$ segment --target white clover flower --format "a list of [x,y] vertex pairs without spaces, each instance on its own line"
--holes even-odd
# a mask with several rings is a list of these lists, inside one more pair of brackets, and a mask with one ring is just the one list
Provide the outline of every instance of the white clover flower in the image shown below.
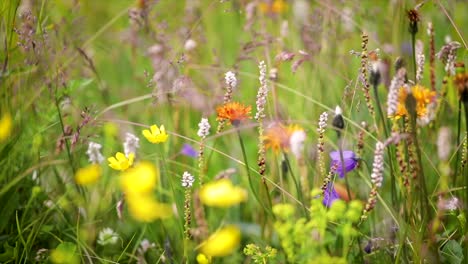
[[211,127],[207,118],[202,118],[199,124],[198,123],[199,129],[197,135],[202,138],[207,138],[205,137],[209,135],[209,131]]
[[104,158],[100,151],[100,149],[103,147],[99,144],[94,142],[89,142],[88,148],[86,152],[89,158],[89,161],[94,164],[98,164],[103,162],[104,160]]
[[193,184],[195,180],[193,174],[192,176],[189,172],[185,171],[182,176],[182,186],[186,188],[192,187]]
[[130,133],[126,133],[125,140],[124,145],[123,143],[124,149],[124,153],[127,158],[130,153],[134,153],[135,154],[137,149],[140,147],[139,142],[139,138],[135,136],[136,135]]
[[99,232],[97,243],[102,246],[116,244],[119,238],[119,235],[112,229],[108,227],[103,229]]

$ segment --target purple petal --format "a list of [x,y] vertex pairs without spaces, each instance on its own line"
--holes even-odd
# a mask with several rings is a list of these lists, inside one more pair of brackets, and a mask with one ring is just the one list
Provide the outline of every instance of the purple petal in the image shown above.
[[198,155],[197,151],[190,145],[188,144],[184,144],[182,148],[180,153],[186,156],[196,158]]
[[343,165],[341,161],[340,152],[338,151],[334,151],[330,152],[330,156],[332,160],[331,165],[331,167],[336,166],[336,173],[342,178],[344,177],[345,173],[346,173],[355,169],[358,163],[358,159],[357,159],[355,154],[353,151],[345,150],[343,152],[342,150],[343,160]]
[[330,207],[335,200],[339,199],[339,198],[338,194],[332,184],[329,184],[325,192],[324,191],[324,196],[323,203],[326,207]]

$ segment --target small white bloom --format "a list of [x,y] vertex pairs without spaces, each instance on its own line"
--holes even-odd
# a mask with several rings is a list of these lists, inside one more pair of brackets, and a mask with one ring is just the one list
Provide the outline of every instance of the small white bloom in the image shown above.
[[156,247],[156,244],[155,243],[151,243],[148,239],[143,239],[145,240],[142,240],[140,244],[140,249],[138,250],[142,253],[144,253],[148,251],[148,249]]
[[193,174],[192,176],[189,172],[185,171],[183,174],[182,179],[182,186],[187,188],[192,186],[195,180]]
[[190,51],[196,48],[197,44],[198,43],[193,40],[193,39],[189,39],[185,42],[184,47],[184,48],[186,51]]
[[229,88],[233,89],[237,87],[237,80],[235,75],[236,74],[231,71],[229,71],[225,73],[225,80],[226,84]]
[[54,207],[54,202],[50,200],[46,200],[45,202],[44,200],[44,206],[48,207],[46,208],[50,208]]
[[371,175],[371,180],[374,185],[379,188],[381,187],[383,180],[384,160],[384,151],[385,145],[381,142],[377,142],[376,145],[374,154],[374,158],[373,167]]
[[342,115],[343,111],[342,113],[342,110],[340,106],[336,106],[335,111],[335,115]]
[[102,163],[104,160],[104,158],[100,151],[100,149],[103,147],[99,144],[94,142],[89,142],[88,148],[86,154],[88,155],[90,163],[97,164]]
[[123,143],[124,149],[124,153],[127,158],[130,153],[134,153],[135,154],[137,149],[140,147],[139,142],[139,138],[135,136],[136,135],[130,133],[126,133],[125,140],[124,145]]
[[452,150],[452,146],[451,142],[453,142],[452,140],[452,136],[451,131],[449,127],[441,127],[438,134],[437,143],[438,156],[441,161],[448,161]]
[[103,246],[111,244],[110,245],[117,243],[119,236],[113,229],[109,228],[103,228],[99,233],[97,242],[98,244]]
[[439,198],[439,200],[437,206],[439,210],[446,211],[452,211],[456,210],[459,206],[459,201],[457,197],[453,197],[449,199],[447,199]]
[[259,77],[260,87],[257,94],[256,107],[257,105],[257,112],[255,116],[256,121],[257,120],[261,120],[265,117],[265,113],[264,113],[267,100],[268,88],[266,76],[266,66],[264,61],[259,62]]
[[303,151],[304,147],[304,142],[306,139],[306,133],[302,129],[300,130],[294,131],[290,137],[290,145],[291,151],[296,158],[296,159],[300,159],[302,156]]
[[327,125],[328,117],[328,113],[326,112],[324,112],[320,115],[317,131],[320,135],[321,134],[325,132],[325,129]]
[[205,137],[209,135],[209,131],[211,127],[207,118],[202,118],[199,124],[198,123],[199,129],[197,135],[202,138],[207,138]]

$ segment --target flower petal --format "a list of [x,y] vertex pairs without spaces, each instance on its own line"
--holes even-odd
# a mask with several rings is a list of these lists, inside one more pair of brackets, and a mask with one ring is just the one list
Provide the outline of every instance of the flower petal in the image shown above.
[[119,152],[117,152],[116,155],[116,159],[120,162],[122,162],[126,160],[127,159],[126,157],[123,153]]

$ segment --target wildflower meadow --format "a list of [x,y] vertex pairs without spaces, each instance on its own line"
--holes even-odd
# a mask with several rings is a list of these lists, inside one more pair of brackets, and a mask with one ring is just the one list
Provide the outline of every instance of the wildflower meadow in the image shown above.
[[0,263],[201,263],[303,263],[307,264],[374,263],[468,263],[468,28],[468,1],[458,0],[382,0],[125,0],[99,1],[1,0],[0,13]]

